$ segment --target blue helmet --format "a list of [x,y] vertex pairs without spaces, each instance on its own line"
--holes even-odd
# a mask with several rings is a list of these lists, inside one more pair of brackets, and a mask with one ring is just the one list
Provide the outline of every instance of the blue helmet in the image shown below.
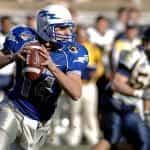
[[[72,17],[70,13],[67,8],[64,7],[60,5],[50,5],[40,10],[37,15],[37,32],[38,34],[44,41],[49,42],[53,42],[61,45],[67,42],[74,42],[75,36],[74,32],[73,31],[74,25],[74,21],[73,23]],[[70,27],[72,30],[72,32],[68,35],[62,35],[55,32],[55,28],[58,27],[66,27],[66,26]]]
[[37,38],[38,37],[35,31],[31,28],[24,25],[19,25],[14,27],[10,30],[10,31],[8,35],[7,34],[6,39],[4,43],[4,49],[10,51],[14,53],[20,50],[24,44],[28,42],[35,41]]

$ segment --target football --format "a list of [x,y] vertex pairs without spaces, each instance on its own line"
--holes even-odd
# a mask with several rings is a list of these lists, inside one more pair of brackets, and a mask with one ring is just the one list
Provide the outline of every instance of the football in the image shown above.
[[26,64],[24,70],[23,68],[23,72],[28,79],[33,80],[37,80],[40,76],[44,68],[45,67],[41,66],[41,64],[44,60],[44,58],[40,55],[39,50],[43,48],[42,47],[40,43],[38,42],[31,42],[25,45],[25,47],[28,47],[30,49],[30,53],[26,55]]

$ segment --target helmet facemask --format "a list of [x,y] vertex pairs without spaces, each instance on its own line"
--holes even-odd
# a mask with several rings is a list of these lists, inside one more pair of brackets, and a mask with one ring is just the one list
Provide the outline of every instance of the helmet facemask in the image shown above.
[[[69,23],[65,24],[61,24],[49,25],[46,30],[47,31],[45,31],[50,38],[49,39],[50,41],[58,44],[62,43],[62,44],[70,42],[71,43],[73,43],[75,39],[74,27],[73,23]],[[66,35],[61,34],[57,33],[56,28],[69,28],[70,30],[70,34]]]

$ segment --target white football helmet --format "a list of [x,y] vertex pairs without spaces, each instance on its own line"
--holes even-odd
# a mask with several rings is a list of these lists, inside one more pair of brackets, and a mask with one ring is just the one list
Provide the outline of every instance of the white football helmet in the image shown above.
[[74,26],[74,25],[71,14],[70,13],[68,10],[68,9],[61,5],[50,5],[40,10],[37,15],[37,31],[39,35],[43,40],[48,42],[49,41],[54,42],[58,44],[61,44],[65,42],[73,42],[75,35],[74,37],[73,29],[71,33],[71,34],[66,36],[56,33],[55,32],[55,28],[58,27],[62,27],[69,26],[72,30]]

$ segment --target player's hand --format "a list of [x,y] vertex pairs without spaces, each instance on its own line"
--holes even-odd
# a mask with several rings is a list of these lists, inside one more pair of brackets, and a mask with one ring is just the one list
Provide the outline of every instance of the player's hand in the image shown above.
[[30,47],[27,45],[26,45],[22,48],[21,53],[21,54],[25,55],[30,54],[32,50],[31,47]]
[[46,47],[42,45],[43,49],[38,50],[40,51],[40,55],[44,58],[45,61],[41,63],[41,65],[46,67],[50,70],[55,66],[54,62],[52,60],[50,55],[49,54],[50,52],[45,48]]

